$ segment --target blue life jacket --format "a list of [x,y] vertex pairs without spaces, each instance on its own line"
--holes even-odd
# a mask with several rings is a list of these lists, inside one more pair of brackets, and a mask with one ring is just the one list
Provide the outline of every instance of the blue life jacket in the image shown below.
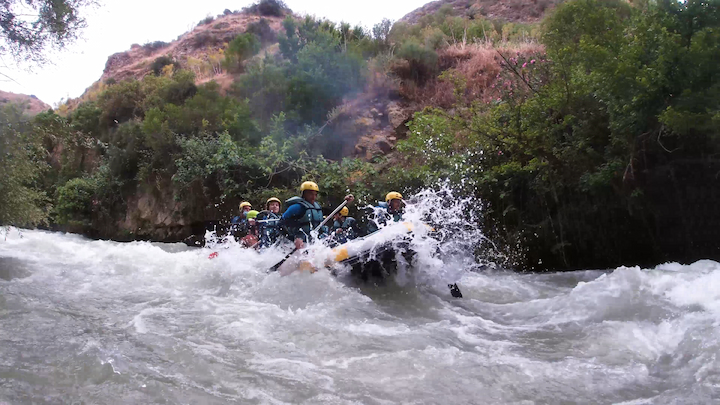
[[304,208],[304,213],[300,216],[286,221],[284,225],[288,228],[288,236],[293,239],[300,238],[307,241],[307,237],[313,229],[319,226],[324,220],[321,206],[316,202],[312,204],[301,197],[293,197],[286,201],[286,205],[288,209],[292,206],[298,204]]

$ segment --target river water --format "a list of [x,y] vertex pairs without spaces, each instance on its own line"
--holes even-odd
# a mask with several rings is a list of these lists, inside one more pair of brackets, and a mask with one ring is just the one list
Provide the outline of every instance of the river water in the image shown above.
[[[469,271],[462,262],[420,261],[417,266],[442,277],[374,285],[358,284],[323,270],[316,273],[268,274],[264,271],[282,256],[281,252],[259,254],[234,247],[219,250],[218,258],[208,259],[209,250],[171,244],[96,242],[75,235],[11,230],[0,242],[0,403],[171,404],[604,404],[703,404],[720,402],[720,264],[706,260],[688,265],[664,264],[652,269],[629,268],[550,274],[524,274],[502,271]],[[451,273],[465,297],[453,299],[443,285]]]

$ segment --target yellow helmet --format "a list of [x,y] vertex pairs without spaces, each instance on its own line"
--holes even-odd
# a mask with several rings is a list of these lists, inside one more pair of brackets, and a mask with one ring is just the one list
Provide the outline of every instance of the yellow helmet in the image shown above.
[[266,202],[266,207],[268,206],[270,202],[276,202],[281,205],[282,205],[282,203],[279,199],[275,197],[270,197]]
[[317,184],[315,182],[307,181],[301,184],[300,191],[303,192],[309,190],[315,191],[319,192],[319,188]]
[[349,214],[349,209],[347,207],[343,207],[339,213],[340,213],[340,215],[347,217]]
[[398,192],[392,191],[394,192],[389,192],[386,196],[386,202],[389,202],[394,199],[398,199],[402,200],[403,198],[403,196]]
[[256,219],[259,213],[259,212],[255,210],[252,210],[248,212],[246,216],[248,220],[249,219]]
[[242,202],[239,206],[239,209],[242,211],[244,207],[248,207],[252,208],[252,206],[249,202],[245,201],[246,202]]

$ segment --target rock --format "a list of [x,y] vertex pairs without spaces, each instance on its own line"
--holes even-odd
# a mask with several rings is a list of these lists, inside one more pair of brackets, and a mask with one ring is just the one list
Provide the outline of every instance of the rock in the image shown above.
[[121,67],[133,61],[133,59],[128,52],[120,52],[114,54],[109,57],[105,65],[104,74],[107,74],[112,71],[117,70]]
[[386,137],[382,136],[377,136],[375,139],[375,144],[378,149],[384,153],[382,154],[386,154],[389,152],[393,149],[393,146]]
[[354,122],[359,126],[364,126],[369,128],[375,126],[375,120],[371,118],[367,117],[360,117]]
[[388,115],[389,122],[393,129],[396,129],[401,126],[406,122],[409,117],[407,112],[401,107],[399,103],[394,101],[389,103],[387,107]]

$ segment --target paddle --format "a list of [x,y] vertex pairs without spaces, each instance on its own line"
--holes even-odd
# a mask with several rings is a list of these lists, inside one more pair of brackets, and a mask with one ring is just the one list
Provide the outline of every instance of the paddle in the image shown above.
[[[347,205],[349,201],[345,200],[329,215],[324,219],[319,226],[315,228],[313,232],[317,232],[331,219]],[[277,271],[280,266],[292,255],[299,249],[295,248],[279,262],[267,271],[272,272]]]

